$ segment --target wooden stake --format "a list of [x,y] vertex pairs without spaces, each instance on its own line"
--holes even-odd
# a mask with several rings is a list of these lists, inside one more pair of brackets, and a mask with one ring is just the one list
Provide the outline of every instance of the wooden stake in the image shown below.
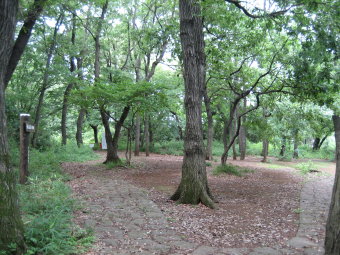
[[29,144],[29,132],[26,131],[26,125],[28,125],[29,124],[30,116],[29,114],[20,114],[20,184],[26,184],[29,173],[28,170],[28,156],[29,150],[28,152]]

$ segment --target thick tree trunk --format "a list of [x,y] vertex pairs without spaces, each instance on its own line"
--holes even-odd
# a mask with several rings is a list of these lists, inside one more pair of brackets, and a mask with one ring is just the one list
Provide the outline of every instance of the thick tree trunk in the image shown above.
[[140,150],[140,133],[141,119],[140,114],[137,113],[136,115],[135,126],[135,147],[134,154],[135,156],[139,156]]
[[330,209],[326,226],[325,249],[325,255],[336,255],[340,254],[340,116],[333,116],[334,128],[335,128],[336,150],[336,172],[331,202]]
[[261,162],[267,162],[268,151],[269,147],[269,141],[265,139],[264,141],[263,139],[263,143],[262,154],[263,158]]
[[[113,160],[109,160],[111,161],[115,161],[116,162],[120,160],[118,154],[118,145],[121,129],[123,126],[124,122],[129,114],[130,108],[129,106],[124,107],[124,108],[119,120],[116,122],[115,126],[115,130],[114,135],[112,141],[113,151],[113,155],[112,153]],[[107,159],[108,161],[108,158]]]
[[[62,108],[61,128],[62,140],[62,145],[66,145],[67,141],[67,122],[68,102],[68,98],[71,91],[75,84],[74,82],[70,82],[67,86],[64,93]],[[74,14],[73,13],[72,25],[72,29],[71,42],[73,46],[75,45],[76,27],[76,18]],[[75,57],[71,55],[70,62],[70,70],[71,74],[76,70]]]
[[30,37],[34,26],[38,18],[42,12],[45,4],[46,4],[47,0],[34,0],[34,4],[30,7],[23,25],[19,33],[12,50],[9,62],[7,66],[5,77],[5,88],[6,88],[10,80],[19,61],[25,49]]
[[118,157],[117,153],[115,153],[112,140],[113,142],[112,134],[110,129],[109,118],[104,109],[101,109],[100,112],[102,120],[103,125],[105,130],[105,137],[107,145],[106,155],[106,159],[104,162],[104,163],[115,162],[119,161],[119,157]]
[[94,125],[90,124],[90,125],[93,130],[95,145],[99,145],[98,134],[98,125]]
[[184,153],[182,169],[182,176],[180,184],[176,191],[170,199],[187,204],[195,204],[202,203],[209,207],[213,208],[214,204],[209,190],[205,162],[205,152],[203,140],[202,117],[202,99],[205,80],[205,58],[204,47],[203,22],[199,2],[192,0],[179,0],[180,20],[180,33],[184,67],[185,95],[186,125],[184,144]]
[[83,143],[83,135],[82,137],[83,130],[83,126],[84,120],[86,113],[86,109],[82,108],[81,108],[78,115],[77,119],[77,123],[76,138],[77,146],[80,147]]
[[145,150],[146,156],[149,156],[150,152],[150,142],[149,125],[149,117],[147,113],[145,116],[144,126],[144,130],[145,146]]
[[[23,254],[25,251],[25,246],[23,232],[23,225],[19,209],[18,198],[16,191],[16,183],[17,179],[15,174],[10,168],[8,143],[7,138],[7,125],[5,99],[5,82],[6,68],[8,64],[13,44],[13,40],[16,22],[16,17],[18,5],[18,0],[2,0],[0,3],[0,83],[0,224],[1,228],[0,235],[0,250],[8,254]],[[9,246],[14,244],[16,245],[14,253],[10,251]]]
[[[242,118],[242,123],[240,127],[239,136],[239,146],[240,156],[240,160],[244,160],[246,155],[246,129],[245,124],[246,118],[244,115]],[[244,111],[246,110],[247,102],[245,97],[244,99],[243,98],[244,102],[243,108],[244,106]]]

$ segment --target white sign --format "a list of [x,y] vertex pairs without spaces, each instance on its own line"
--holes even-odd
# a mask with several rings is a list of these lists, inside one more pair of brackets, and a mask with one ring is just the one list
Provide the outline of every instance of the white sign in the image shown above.
[[107,149],[107,144],[105,136],[105,133],[102,133],[102,149],[105,150]]

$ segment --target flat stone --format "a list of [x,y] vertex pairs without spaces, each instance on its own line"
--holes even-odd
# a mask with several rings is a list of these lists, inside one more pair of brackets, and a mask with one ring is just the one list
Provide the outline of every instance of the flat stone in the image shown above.
[[260,248],[256,248],[252,251],[254,252],[249,253],[249,255],[281,255],[282,253],[277,250],[274,249],[269,247],[258,247]]
[[189,242],[183,241],[172,241],[171,240],[170,245],[173,245],[181,249],[193,249],[198,245]]
[[314,247],[318,245],[309,240],[305,238],[301,237],[295,237],[288,241],[288,243],[291,247],[296,248],[305,248]]
[[320,247],[316,247],[318,248],[308,248],[304,250],[304,255],[324,255],[325,253],[325,252],[324,248]]
[[197,248],[193,253],[193,255],[214,255],[216,252],[216,248],[207,246],[201,246]]
[[249,250],[245,248],[226,248],[222,249],[222,252],[228,255],[244,255],[249,253]]

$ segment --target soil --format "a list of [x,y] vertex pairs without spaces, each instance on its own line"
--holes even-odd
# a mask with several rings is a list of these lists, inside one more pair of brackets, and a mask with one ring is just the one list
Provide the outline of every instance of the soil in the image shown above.
[[[180,181],[182,157],[178,156],[151,154],[148,158],[143,155],[133,158],[131,168],[122,167],[108,169],[101,164],[105,155],[102,151],[99,155],[101,159],[93,162],[81,163],[63,163],[64,170],[75,177],[70,183],[76,195],[84,197],[89,201],[96,199],[90,190],[95,188],[102,183],[89,175],[101,176],[107,180],[122,180],[128,184],[146,191],[146,197],[157,205],[166,219],[170,229],[175,230],[176,234],[186,241],[209,247],[238,248],[273,247],[284,249],[288,247],[288,241],[296,236],[299,226],[300,194],[305,178],[298,174],[296,170],[291,168],[291,164],[282,163],[282,167],[277,169],[269,168],[267,164],[261,163],[259,157],[247,157],[245,161],[231,160],[227,162],[254,170],[240,177],[229,175],[213,175],[212,170],[218,163],[211,160],[207,169],[209,185],[213,194],[218,201],[217,209],[213,210],[201,205],[186,205],[178,204],[168,199],[176,189]],[[78,212],[79,224],[83,225],[87,217],[86,213]],[[335,165],[329,165],[326,171],[334,174]],[[86,187],[87,192],[83,192]]]

